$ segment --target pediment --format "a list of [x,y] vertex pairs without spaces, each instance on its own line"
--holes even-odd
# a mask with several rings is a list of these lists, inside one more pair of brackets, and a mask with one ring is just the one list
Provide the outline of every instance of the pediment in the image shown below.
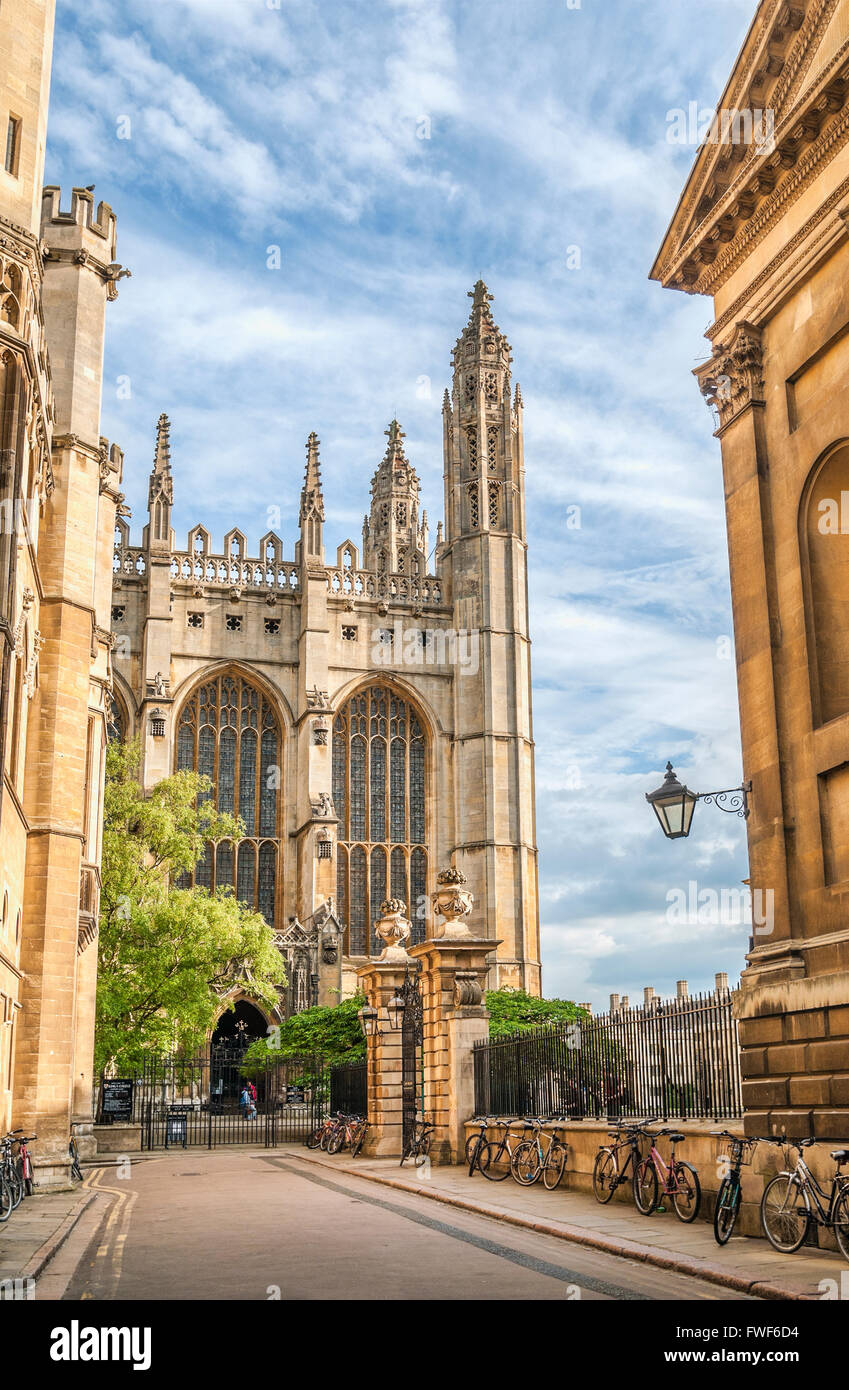
[[747,244],[786,210],[789,191],[815,170],[819,154],[834,140],[836,126],[846,119],[849,93],[849,9],[843,0],[762,0],[728,82],[716,106],[717,119],[711,126],[706,112],[700,114],[699,134],[704,138],[650,277],[673,287],[700,293],[713,293],[731,260],[729,244],[738,245],[745,231]]

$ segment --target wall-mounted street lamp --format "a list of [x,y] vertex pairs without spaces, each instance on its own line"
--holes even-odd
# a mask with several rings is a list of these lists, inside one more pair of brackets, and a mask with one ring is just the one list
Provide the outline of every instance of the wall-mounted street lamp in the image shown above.
[[748,798],[752,788],[751,780],[737,788],[708,793],[695,793],[679,782],[673,770],[671,762],[668,762],[663,784],[653,792],[646,794],[646,799],[653,808],[665,835],[670,839],[688,837],[696,802],[700,800],[714,804],[721,810],[747,819],[750,810]]
[[378,1026],[378,1011],[367,1002],[358,1012],[358,1016],[363,1033],[367,1038],[381,1036]]

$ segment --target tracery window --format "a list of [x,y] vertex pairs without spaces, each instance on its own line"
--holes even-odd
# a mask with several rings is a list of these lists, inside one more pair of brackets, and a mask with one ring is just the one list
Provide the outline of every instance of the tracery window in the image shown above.
[[499,520],[499,484],[491,482],[489,485],[489,521],[490,527],[494,528],[498,526]]
[[334,719],[332,755],[333,803],[339,821],[337,855],[337,901],[341,920],[346,923],[345,954],[362,956],[379,954],[384,944],[373,935],[373,925],[387,896],[403,899],[413,927],[412,944],[425,939],[424,907],[427,890],[426,803],[427,748],[424,730],[410,703],[383,686],[371,686],[351,698]]
[[477,429],[474,426],[467,429],[467,447],[470,471],[477,472],[478,464]]
[[496,427],[489,427],[488,432],[488,463],[490,471],[495,471],[497,466],[497,452],[498,432]]
[[480,524],[479,513],[478,490],[477,484],[471,484],[468,488],[470,524],[473,529],[478,529]]
[[209,889],[221,886],[234,887],[238,899],[261,913],[272,927],[276,924],[278,888],[281,879],[279,814],[281,740],[279,725],[273,709],[262,693],[239,675],[225,674],[210,679],[194,692],[180,714],[177,733],[176,770],[195,770],[210,777],[214,786],[210,796],[219,811],[238,815],[245,824],[245,837],[236,842],[226,841],[207,846],[204,858],[197,866],[193,876],[194,882]]

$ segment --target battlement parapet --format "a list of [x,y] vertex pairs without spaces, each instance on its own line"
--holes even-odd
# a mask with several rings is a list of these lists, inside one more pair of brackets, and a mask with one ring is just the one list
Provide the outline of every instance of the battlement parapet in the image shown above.
[[111,206],[102,200],[98,205],[95,217],[95,199],[92,191],[85,188],[72,188],[70,211],[61,211],[61,189],[57,186],[46,186],[42,196],[42,237],[51,245],[79,247],[85,249],[87,241],[92,254],[111,262],[115,261],[117,218]]

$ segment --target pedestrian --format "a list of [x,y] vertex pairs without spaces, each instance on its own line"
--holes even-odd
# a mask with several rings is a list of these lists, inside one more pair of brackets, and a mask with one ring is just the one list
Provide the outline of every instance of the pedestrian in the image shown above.
[[240,1096],[240,1107],[243,1118],[248,1118],[249,1108],[252,1108],[252,1101],[249,1089],[246,1082]]
[[255,1107],[257,1100],[257,1092],[256,1088],[254,1084],[251,1080],[248,1080],[247,1084],[250,1092],[252,1101]]

